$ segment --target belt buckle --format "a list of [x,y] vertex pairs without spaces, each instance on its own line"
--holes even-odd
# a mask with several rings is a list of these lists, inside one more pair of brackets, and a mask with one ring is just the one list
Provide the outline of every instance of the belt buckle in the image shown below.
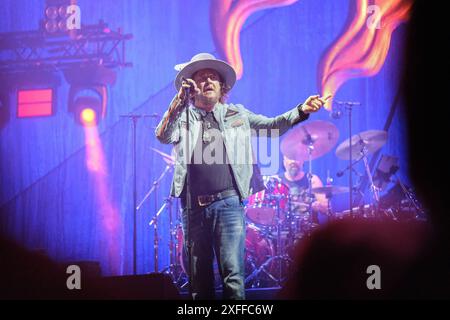
[[201,207],[209,205],[213,200],[213,196],[207,195],[205,196],[198,196],[198,203]]

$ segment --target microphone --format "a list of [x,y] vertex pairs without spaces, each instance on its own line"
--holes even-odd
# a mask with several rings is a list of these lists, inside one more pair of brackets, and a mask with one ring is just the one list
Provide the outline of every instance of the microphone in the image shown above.
[[343,115],[343,106],[351,107],[353,106],[357,106],[361,105],[361,103],[356,101],[334,101],[334,105],[335,105],[329,115],[331,118],[336,119],[336,120],[341,118]]
[[341,118],[342,116],[342,110],[340,108],[338,109],[333,108],[332,112],[330,114],[331,118],[336,119],[336,120]]
[[184,82],[188,84],[189,86],[188,90],[190,94],[193,88],[192,85],[185,77],[181,77],[181,81],[182,83]]
[[341,105],[353,106],[357,106],[361,105],[361,103],[356,101],[334,101],[336,104]]

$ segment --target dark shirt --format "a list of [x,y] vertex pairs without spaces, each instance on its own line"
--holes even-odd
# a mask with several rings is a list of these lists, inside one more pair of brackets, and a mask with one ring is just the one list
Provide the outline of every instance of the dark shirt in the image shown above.
[[308,209],[308,204],[313,200],[308,195],[309,183],[306,172],[303,177],[299,180],[293,181],[287,180],[283,173],[281,176],[282,183],[286,185],[289,189],[290,203],[290,211],[302,212]]
[[282,183],[289,187],[289,193],[292,195],[301,195],[307,191],[308,187],[308,183],[307,174],[303,174],[305,175],[299,180],[293,181],[287,180],[283,173],[281,176]]
[[[220,130],[219,125],[212,112],[208,112],[202,119],[202,129],[199,138],[196,142],[191,162],[188,166],[190,177],[190,188],[193,201],[195,202],[196,197],[200,195],[208,195],[215,194],[222,191],[235,189],[235,182],[232,174],[231,167],[227,158],[226,150]],[[183,194],[186,194],[184,189]]]

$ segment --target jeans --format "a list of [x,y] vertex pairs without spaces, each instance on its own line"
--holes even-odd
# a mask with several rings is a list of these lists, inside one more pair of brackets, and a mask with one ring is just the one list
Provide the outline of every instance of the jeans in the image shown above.
[[192,263],[193,271],[189,272],[193,299],[215,299],[213,260],[215,253],[222,282],[224,299],[245,299],[244,279],[245,275],[244,255],[245,241],[245,224],[244,207],[238,196],[231,196],[204,207],[192,209],[190,217],[190,236],[188,230],[186,208],[183,209],[182,221],[185,241],[185,250],[187,250],[187,239],[191,236]]

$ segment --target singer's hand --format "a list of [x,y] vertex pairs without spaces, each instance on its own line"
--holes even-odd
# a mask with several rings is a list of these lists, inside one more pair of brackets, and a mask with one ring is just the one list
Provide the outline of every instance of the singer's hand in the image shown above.
[[331,94],[324,98],[318,95],[314,95],[307,98],[305,102],[303,103],[302,107],[302,111],[307,114],[311,113],[316,112],[322,107],[323,107],[328,99],[331,98]]
[[183,78],[182,84],[178,93],[178,97],[179,99],[183,99],[189,94],[192,96],[198,94],[200,94],[201,91],[200,90],[197,86],[194,80],[193,80],[189,78]]

